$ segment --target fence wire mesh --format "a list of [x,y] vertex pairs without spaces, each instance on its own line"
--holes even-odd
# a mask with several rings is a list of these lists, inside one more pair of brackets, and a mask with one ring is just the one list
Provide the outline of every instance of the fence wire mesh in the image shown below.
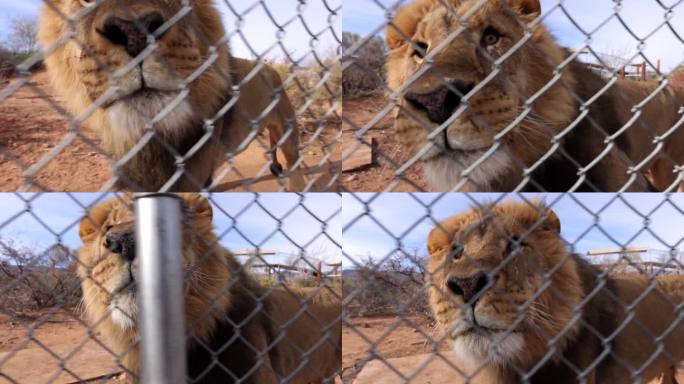
[[591,6],[578,1],[456,0],[373,1],[351,0],[345,2],[342,67],[343,71],[343,188],[348,191],[499,191],[675,191],[680,188],[682,159],[681,142],[684,119],[684,41],[681,27],[684,14],[682,1],[654,1],[642,2],[606,1]]
[[2,190],[71,191],[95,191],[116,188],[141,191],[174,190],[320,191],[337,189],[340,157],[339,140],[341,73],[338,56],[341,0],[285,1],[223,0],[214,2],[189,0],[159,1],[101,0],[45,1],[27,4],[25,11],[37,16],[12,20],[8,41],[0,43],[0,116],[3,128],[0,134],[0,171],[6,175],[0,185]]
[[684,213],[680,194],[574,194],[358,193],[343,195],[344,306],[345,310],[343,381],[358,384],[379,382],[392,383],[668,383],[682,382],[681,363],[684,357],[682,311],[684,301],[682,251]]
[[[232,193],[203,195],[190,194],[181,196],[182,267],[182,284],[186,330],[188,382],[205,383],[251,382],[256,383],[291,383],[334,382],[341,369],[341,253],[340,196],[335,194],[262,194]],[[141,337],[139,318],[167,312],[160,300],[140,308],[138,298],[150,272],[140,268],[147,255],[135,233],[134,197],[121,194],[3,194],[0,199],[3,210],[0,226],[0,383],[139,382]],[[168,276],[156,276],[156,282],[175,284]],[[149,382],[161,382],[148,375]]]

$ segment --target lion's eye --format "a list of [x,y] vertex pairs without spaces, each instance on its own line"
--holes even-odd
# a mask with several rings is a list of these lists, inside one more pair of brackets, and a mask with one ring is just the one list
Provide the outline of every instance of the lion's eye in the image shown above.
[[80,4],[85,7],[93,5],[95,2],[95,0],[79,0]]
[[417,58],[421,59],[424,58],[427,52],[429,46],[425,43],[421,42],[414,42],[414,49],[412,53],[413,58]]
[[516,250],[526,245],[517,235],[513,235],[508,238],[505,254],[505,256],[507,256],[514,252]]
[[461,258],[463,254],[464,249],[463,245],[458,243],[453,243],[450,252],[450,256],[452,259],[457,260]]
[[497,30],[492,27],[487,27],[483,33],[482,38],[482,45],[486,47],[491,46],[496,44],[500,41],[501,37],[501,35]]

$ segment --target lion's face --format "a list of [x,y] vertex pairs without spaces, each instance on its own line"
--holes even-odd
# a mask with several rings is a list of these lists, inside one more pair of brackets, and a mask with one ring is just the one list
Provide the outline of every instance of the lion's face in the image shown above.
[[[405,9],[400,10],[387,31],[387,38],[391,51],[387,58],[388,84],[398,94],[395,127],[400,139],[413,155],[420,154],[429,182],[440,189],[453,189],[465,176],[460,173],[483,158],[467,176],[477,190],[515,188],[514,181],[502,181],[511,174],[520,174],[523,167],[531,165],[551,147],[551,139],[558,129],[557,124],[571,114],[569,96],[557,89],[547,90],[543,97],[554,97],[564,105],[552,112],[533,103],[526,116],[520,119],[526,108],[526,102],[546,85],[564,56],[541,24],[534,26],[527,42],[525,36],[527,25],[540,14],[539,1],[507,0],[492,0],[484,3],[478,0],[450,0],[447,7],[442,0],[418,0]],[[464,28],[460,21],[467,21]]]
[[[138,331],[137,326],[138,313],[137,286],[139,275],[139,259],[136,254],[133,203],[129,196],[111,200],[93,208],[81,222],[79,231],[83,244],[79,252],[79,265],[78,272],[82,282],[85,308],[90,320],[96,323],[104,322],[113,326],[115,335],[127,335],[134,338]],[[185,269],[186,315],[190,324],[204,315],[212,303],[217,303],[217,310],[225,306],[224,297],[217,294],[228,282],[225,254],[211,250],[216,243],[211,224],[211,206],[203,197],[196,195],[183,195],[183,264]]]
[[[152,126],[161,132],[181,134],[178,130],[209,115],[218,102],[229,93],[229,71],[223,60],[225,34],[219,14],[210,0],[194,0],[189,2],[191,7],[184,7],[184,0],[106,0],[98,4],[88,0],[60,0],[51,2],[58,12],[46,5],[41,18],[39,38],[44,49],[48,49],[46,61],[51,77],[74,113],[79,114],[95,103],[103,110],[106,126],[97,128],[114,131],[104,133],[113,137],[114,154],[120,157],[141,135],[144,130]],[[65,18],[74,19],[73,30]]]
[[478,365],[487,361],[524,366],[538,360],[548,351],[548,344],[555,336],[559,347],[563,346],[563,340],[572,336],[577,328],[573,321],[573,309],[581,302],[582,292],[576,264],[568,253],[560,236],[560,223],[554,213],[539,203],[515,203],[511,202],[472,210],[449,219],[439,224],[431,233],[428,240],[428,248],[431,256],[429,268],[431,275],[430,292],[433,309],[442,328],[454,343],[454,347],[464,360]]

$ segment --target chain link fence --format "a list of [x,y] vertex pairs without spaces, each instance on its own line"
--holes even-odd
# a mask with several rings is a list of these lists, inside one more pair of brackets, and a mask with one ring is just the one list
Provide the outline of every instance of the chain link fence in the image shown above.
[[428,383],[437,384],[506,382],[511,383],[671,383],[682,382],[680,363],[684,357],[682,311],[684,299],[682,209],[683,200],[679,194],[574,194],[359,193],[343,195],[344,304],[346,313],[344,328],[343,382],[353,383]]
[[0,170],[4,174],[0,189],[8,191],[93,191],[115,189],[146,191],[229,191],[336,191],[341,153],[338,145],[341,102],[341,70],[338,57],[341,19],[341,0],[285,1],[222,0],[214,2],[185,0],[167,2],[116,0],[76,1],[43,0],[18,9],[6,4],[8,17],[3,28],[11,30],[0,44]]
[[[340,196],[335,194],[266,194],[150,195],[51,193],[47,194],[0,194],[0,323],[0,383],[181,382],[222,383],[233,382],[283,383],[335,382],[341,370],[341,255]],[[174,329],[181,335],[172,338]]]
[[684,41],[681,29],[684,15],[681,2],[648,1],[644,2],[604,1],[587,8],[586,3],[564,0],[521,1],[513,0],[427,0],[373,1],[351,0],[346,2],[343,37],[343,188],[348,191],[530,191],[673,191],[680,190],[684,112]]

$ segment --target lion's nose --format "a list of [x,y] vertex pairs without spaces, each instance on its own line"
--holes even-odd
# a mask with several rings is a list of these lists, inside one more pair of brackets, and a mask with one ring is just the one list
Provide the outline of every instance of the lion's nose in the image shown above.
[[426,93],[420,93],[409,91],[404,95],[404,99],[417,109],[426,113],[429,120],[437,124],[442,124],[451,116],[453,112],[459,105],[463,96],[470,92],[474,88],[474,84],[469,84],[458,82],[452,82],[449,86],[445,85],[433,91]]
[[464,302],[468,303],[479,294],[484,291],[488,283],[488,279],[486,274],[480,272],[472,276],[465,278],[450,278],[447,282],[448,287],[451,292],[463,298]]
[[[133,21],[126,20],[118,17],[110,17],[106,19],[102,28],[99,32],[108,40],[112,43],[123,47],[131,57],[136,57],[148,46],[147,35],[153,33],[164,24],[165,20],[159,12],[151,12]],[[160,34],[157,38],[161,38]]]
[[108,250],[123,257],[126,261],[133,261],[135,258],[135,241],[133,232],[129,231],[125,232],[118,232],[108,233],[105,238],[105,245]]

